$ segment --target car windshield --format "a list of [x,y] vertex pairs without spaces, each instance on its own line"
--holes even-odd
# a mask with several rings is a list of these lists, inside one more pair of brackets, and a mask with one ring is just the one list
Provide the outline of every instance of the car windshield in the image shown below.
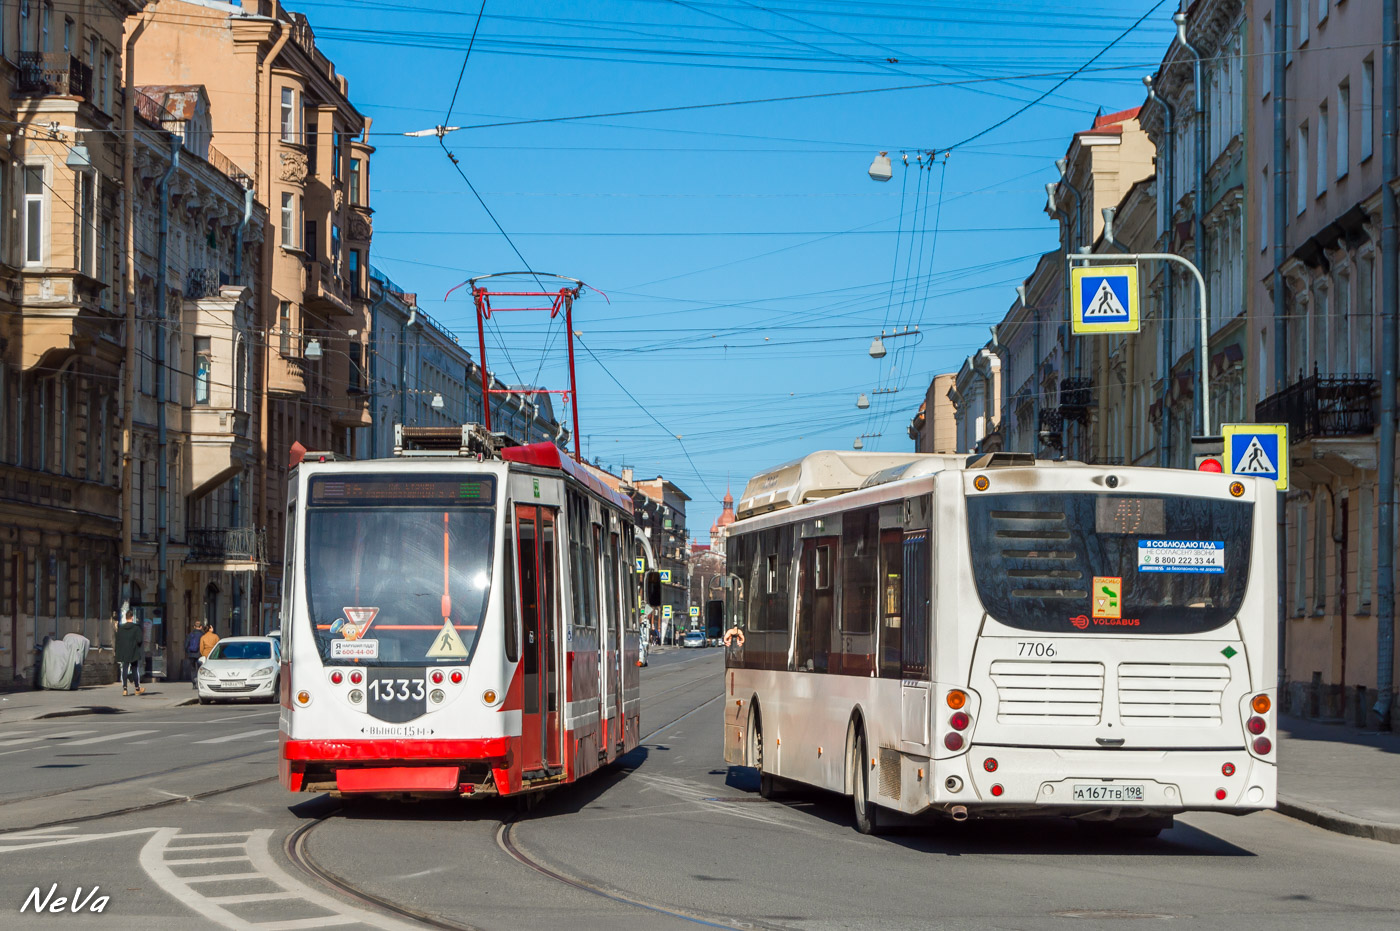
[[1253,503],[1176,495],[1116,495],[1085,493],[1013,493],[981,495],[968,500],[968,517],[974,581],[984,608],[997,621],[1019,629],[1060,633],[1189,634],[1221,628],[1238,614],[1248,582],[1252,543]]
[[413,476],[407,480],[392,475],[313,479],[308,507],[306,545],[306,596],[315,638],[323,660],[332,663],[365,660],[380,665],[419,665],[469,662],[485,612],[491,579],[494,529],[494,479],[489,476]]
[[272,643],[265,641],[224,641],[217,644],[208,656],[210,660],[266,660],[272,658]]

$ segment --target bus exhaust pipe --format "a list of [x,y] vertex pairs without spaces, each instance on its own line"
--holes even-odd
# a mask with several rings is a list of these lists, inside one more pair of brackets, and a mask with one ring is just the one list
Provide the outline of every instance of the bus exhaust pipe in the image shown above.
[[961,805],[955,805],[950,810],[950,814],[953,820],[957,822],[962,822],[968,820],[968,813],[966,807]]

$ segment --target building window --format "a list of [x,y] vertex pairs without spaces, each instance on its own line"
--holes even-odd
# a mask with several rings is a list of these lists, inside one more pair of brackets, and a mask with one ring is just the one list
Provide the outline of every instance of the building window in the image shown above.
[[1378,340],[1374,339],[1374,257],[1368,254],[1358,258],[1356,306],[1353,323],[1351,327],[1352,349],[1352,358],[1358,374],[1369,374],[1375,371],[1373,357]]
[[337,180],[341,179],[342,175],[342,134],[337,130],[333,130],[332,137],[332,168],[333,178]]
[[307,255],[313,260],[318,259],[318,228],[317,221],[313,220],[306,220],[303,225],[304,237],[304,249]]
[[71,54],[72,48],[72,37],[74,25],[74,21],[70,17],[65,17],[64,21],[63,44],[63,52],[66,54]]
[[1272,93],[1273,51],[1273,26],[1271,20],[1271,14],[1266,14],[1262,21],[1263,26],[1260,45],[1261,53],[1260,57],[1261,71],[1260,79],[1261,99],[1266,98]]
[[281,197],[281,243],[284,248],[291,249],[297,249],[298,245],[295,238],[295,233],[297,228],[296,219],[296,195],[290,192],[282,192]]
[[194,391],[194,400],[197,405],[210,405],[210,391],[212,372],[211,341],[210,337],[198,337],[194,337],[195,364]]
[[41,39],[40,50],[47,54],[51,49],[50,36],[53,8],[52,0],[44,0],[41,9],[40,29],[41,33]]
[[348,274],[350,294],[353,299],[361,296],[360,265],[360,251],[352,249],[348,254]]
[[280,114],[281,140],[285,142],[298,142],[297,123],[296,92],[294,88],[284,86],[281,90],[281,110]]
[[342,259],[342,243],[340,227],[338,223],[332,223],[331,228],[331,247],[330,258],[333,268],[339,270]]
[[1295,25],[1295,45],[1300,48],[1309,41],[1311,25],[1309,15],[1310,0],[1298,0],[1294,10],[1295,14],[1292,19]]
[[1364,161],[1373,155],[1374,105],[1374,59],[1369,57],[1362,62],[1361,96],[1360,105],[1361,119],[1360,146],[1359,159]]
[[1372,489],[1364,484],[1359,488],[1358,573],[1358,588],[1359,606],[1362,611],[1369,612],[1372,602],[1372,563],[1374,559],[1372,495]]
[[1330,11],[1330,0],[1316,0],[1317,4],[1317,22],[1320,26],[1326,20]]
[[1336,151],[1336,177],[1340,179],[1346,176],[1349,170],[1350,100],[1350,88],[1349,81],[1344,81],[1339,84],[1337,100]]
[[1302,616],[1305,609],[1305,576],[1307,565],[1305,555],[1307,551],[1306,545],[1308,517],[1308,509],[1306,503],[1300,503],[1295,509],[1295,554],[1293,571],[1294,591],[1294,606],[1295,614]]
[[96,231],[95,178],[91,171],[82,171],[77,174],[79,212],[77,233],[79,242],[80,271],[87,276],[95,276],[94,266]]
[[30,0],[20,0],[20,7],[19,11],[20,19],[20,52],[29,51],[31,47],[31,19]]
[[1314,615],[1325,614],[1327,586],[1325,569],[1327,552],[1327,543],[1329,539],[1325,498],[1319,493],[1316,502],[1316,518],[1313,530],[1313,562],[1312,573],[1313,589],[1312,598]]
[[1309,161],[1309,132],[1307,124],[1302,124],[1297,128],[1293,162],[1296,167],[1295,174],[1295,205],[1296,213],[1300,215],[1307,209],[1307,168]]
[[44,169],[43,165],[26,165],[24,170],[25,174],[25,263],[31,265],[42,264],[44,253],[45,223],[45,196]]
[[360,159],[351,158],[349,162],[349,176],[347,182],[349,204],[354,205],[359,205],[361,201],[360,196],[360,185],[361,163]]
[[1319,107],[1317,125],[1317,135],[1315,155],[1316,159],[1315,172],[1315,196],[1319,197],[1326,192],[1328,180],[1327,161],[1329,146],[1329,114],[1328,107],[1326,102]]
[[101,66],[99,92],[98,99],[104,113],[112,113],[112,69],[113,57],[110,50],[104,49],[101,56]]
[[292,325],[291,314],[291,301],[281,301],[279,307],[279,352],[284,356],[289,356],[291,352]]
[[1269,193],[1271,189],[1269,168],[1266,166],[1261,172],[1260,183],[1256,197],[1258,216],[1258,235],[1261,253],[1269,248]]

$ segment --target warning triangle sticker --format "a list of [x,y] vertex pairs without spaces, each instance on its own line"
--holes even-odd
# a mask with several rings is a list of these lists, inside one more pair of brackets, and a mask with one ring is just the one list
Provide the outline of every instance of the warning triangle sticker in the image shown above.
[[343,637],[348,640],[356,640],[362,637],[379,612],[379,607],[343,607],[342,610],[345,616],[345,621],[342,625],[340,631]]
[[1105,278],[1101,283],[1092,301],[1084,310],[1083,315],[1084,319],[1108,317],[1128,317],[1128,312]]
[[449,658],[464,657],[468,656],[468,651],[460,636],[450,622],[445,620],[442,629],[436,634],[432,645],[426,654],[426,658]]
[[1234,474],[1259,474],[1272,475],[1277,473],[1277,467],[1270,459],[1256,435],[1253,437],[1233,470]]

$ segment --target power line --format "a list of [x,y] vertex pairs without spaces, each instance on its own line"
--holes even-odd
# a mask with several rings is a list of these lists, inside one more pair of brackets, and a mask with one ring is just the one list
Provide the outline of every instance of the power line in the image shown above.
[[444,121],[444,125],[450,123],[452,114],[460,89],[470,55],[474,45],[486,4],[486,0],[482,0],[479,10],[464,57]]

